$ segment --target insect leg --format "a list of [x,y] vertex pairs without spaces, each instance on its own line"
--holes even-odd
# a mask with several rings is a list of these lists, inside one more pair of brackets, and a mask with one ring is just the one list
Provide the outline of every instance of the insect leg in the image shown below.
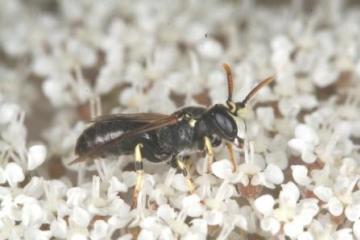
[[232,144],[228,143],[224,144],[226,145],[228,151],[229,157],[233,166],[233,172],[236,172],[237,170],[237,166],[236,159],[235,159],[232,147]]
[[208,174],[211,170],[211,166],[213,162],[214,158],[214,155],[212,145],[210,140],[209,137],[205,136],[204,138],[204,142],[205,150],[207,154],[207,161],[208,161],[207,166],[208,170],[207,168]]
[[135,207],[136,205],[138,194],[142,187],[144,170],[143,172],[143,163],[142,159],[141,148],[144,146],[141,144],[137,144],[135,148],[134,154],[135,156],[135,170],[137,174],[136,186],[135,187],[133,194],[132,202],[132,206]]
[[185,164],[184,158],[182,159],[181,157],[177,156],[176,161],[177,167],[181,170],[184,177],[186,178],[188,187],[189,189],[189,191],[192,195],[195,191],[195,187],[192,180],[189,170],[189,165],[187,164]]

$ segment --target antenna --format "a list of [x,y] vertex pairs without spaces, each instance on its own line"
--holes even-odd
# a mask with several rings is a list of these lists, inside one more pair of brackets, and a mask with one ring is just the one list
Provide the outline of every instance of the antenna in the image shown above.
[[228,97],[227,101],[230,102],[232,102],[233,84],[233,78],[232,71],[230,65],[229,66],[226,62],[225,64],[224,62],[223,67],[225,69],[227,77],[228,93]]
[[245,98],[244,100],[239,103],[236,104],[244,107],[248,102],[260,89],[269,84],[275,79],[274,76],[272,76],[263,80],[257,85],[253,88]]

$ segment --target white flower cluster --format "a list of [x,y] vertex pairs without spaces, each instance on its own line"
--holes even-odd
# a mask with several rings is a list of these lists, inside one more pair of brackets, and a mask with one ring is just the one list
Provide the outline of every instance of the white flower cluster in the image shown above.
[[[0,4],[0,239],[141,239],[219,239],[294,239],[305,240],[328,239],[360,239],[360,27],[360,9],[355,1],[295,1],[270,4],[259,1],[195,1],[65,0],[57,1],[35,0],[2,0]],[[118,160],[98,159],[90,166],[67,166],[67,162],[74,158],[73,151],[77,139],[88,120],[105,112],[151,112],[170,113],[183,105],[208,105],[225,102],[227,96],[225,75],[221,67],[224,62],[231,63],[235,79],[234,99],[241,100],[258,81],[270,75],[276,75],[276,83],[261,90],[244,118],[248,126],[243,149],[234,149],[237,168],[235,172],[223,145],[214,150],[216,160],[210,167],[211,173],[205,171],[207,158],[201,155],[193,155],[191,173],[196,188],[193,194],[189,194],[186,177],[165,165],[153,167],[150,163],[145,163],[144,181],[135,208],[131,208],[131,197],[136,181],[136,173],[128,169],[133,156],[120,156]]]

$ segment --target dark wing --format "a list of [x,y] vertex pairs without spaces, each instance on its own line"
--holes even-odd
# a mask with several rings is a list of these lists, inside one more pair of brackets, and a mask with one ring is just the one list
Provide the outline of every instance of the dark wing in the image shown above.
[[179,118],[180,117],[176,114],[172,114],[174,115],[163,115],[167,117],[159,118],[156,120],[135,129],[131,131],[125,133],[116,138],[113,139],[103,144],[97,146],[92,149],[86,153],[78,157],[74,160],[69,163],[70,165],[76,163],[82,162],[88,160],[93,159],[98,156],[103,154],[104,153],[113,146],[125,139],[131,137],[148,132],[164,127],[172,125],[177,123]]
[[100,116],[90,121],[94,122],[98,122],[117,121],[128,121],[144,123],[148,123],[161,119],[171,116],[169,115],[157,113],[134,113],[124,114],[118,113],[120,114],[115,114]]

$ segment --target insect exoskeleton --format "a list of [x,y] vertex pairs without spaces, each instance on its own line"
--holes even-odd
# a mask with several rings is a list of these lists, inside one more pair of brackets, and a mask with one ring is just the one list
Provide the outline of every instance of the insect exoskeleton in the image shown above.
[[273,77],[266,78],[253,88],[243,100],[239,102],[233,101],[233,78],[231,68],[227,63],[223,65],[227,76],[228,96],[225,104],[216,104],[208,108],[196,106],[185,107],[171,114],[149,113],[116,114],[99,117],[93,120],[93,124],[83,131],[76,142],[75,153],[79,156],[69,164],[92,160],[96,158],[111,155],[122,155],[135,154],[135,169],[138,175],[133,197],[134,204],[142,185],[143,163],[144,158],[152,162],[162,162],[170,160],[171,165],[177,167],[187,179],[189,191],[194,192],[195,188],[190,176],[188,167],[184,160],[195,151],[204,151],[208,156],[208,167],[210,167],[214,159],[213,146],[217,146],[223,141],[226,146],[235,172],[237,167],[232,148],[233,144],[240,148],[246,135],[246,124],[242,117],[248,102],[261,88],[273,81]]

